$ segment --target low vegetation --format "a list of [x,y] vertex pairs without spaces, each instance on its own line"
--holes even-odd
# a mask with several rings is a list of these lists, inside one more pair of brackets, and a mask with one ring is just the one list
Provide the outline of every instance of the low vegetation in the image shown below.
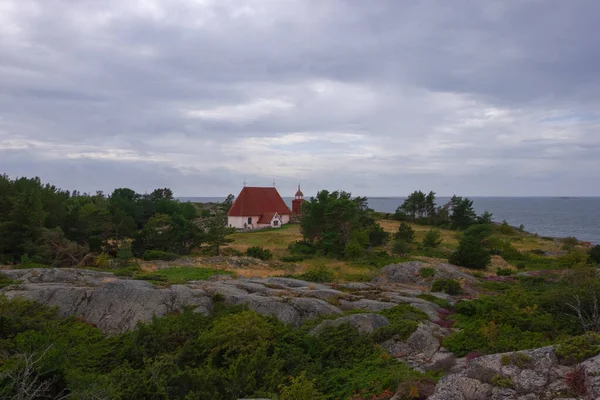
[[[394,389],[404,382],[419,382],[429,378],[388,357],[370,335],[361,335],[348,325],[328,329],[317,336],[308,335],[308,330],[291,328],[275,320],[238,307],[224,307],[217,304],[213,316],[205,316],[188,310],[180,314],[169,315],[138,326],[134,331],[114,337],[106,337],[93,327],[72,318],[60,318],[56,311],[24,300],[0,298],[0,338],[3,344],[2,363],[0,369],[0,391],[3,397],[13,398],[22,385],[31,385],[40,390],[39,397],[52,397],[58,392],[73,398],[156,399],[231,399],[261,397],[289,399],[321,398],[326,399],[349,398],[359,394],[366,399]],[[411,310],[399,309],[387,312],[396,325],[403,317],[420,318]]]

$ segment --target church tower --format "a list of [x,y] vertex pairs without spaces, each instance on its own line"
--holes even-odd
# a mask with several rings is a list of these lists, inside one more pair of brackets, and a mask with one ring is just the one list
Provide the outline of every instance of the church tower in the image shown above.
[[301,215],[302,211],[302,205],[304,201],[302,192],[300,189],[300,185],[298,185],[298,189],[292,202],[292,214],[295,215]]

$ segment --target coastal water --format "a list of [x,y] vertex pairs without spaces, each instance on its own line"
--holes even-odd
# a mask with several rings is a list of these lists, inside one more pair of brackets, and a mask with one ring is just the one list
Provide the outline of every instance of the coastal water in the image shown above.
[[[473,197],[475,212],[480,213],[486,210],[493,213],[493,220],[500,222],[506,220],[510,225],[517,226],[523,224],[526,230],[533,233],[537,233],[542,236],[561,237],[573,236],[584,241],[600,244],[600,197]],[[391,213],[403,202],[404,198],[400,197],[371,197],[369,201],[369,206],[376,211]],[[222,201],[224,198],[212,197],[196,197],[194,198],[179,198],[183,201],[212,202]],[[450,199],[440,197],[436,199],[437,205],[443,205]],[[285,202],[291,205],[292,198],[284,198]]]

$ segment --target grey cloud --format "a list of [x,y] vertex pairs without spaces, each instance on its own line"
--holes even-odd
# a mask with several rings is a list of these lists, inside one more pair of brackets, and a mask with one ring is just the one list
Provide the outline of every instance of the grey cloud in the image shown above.
[[[18,175],[44,175],[48,181],[95,183],[100,187],[125,186],[127,178],[145,188],[164,181],[182,195],[221,195],[236,191],[245,176],[265,185],[274,177],[291,191],[299,179],[314,187],[354,188],[363,194],[399,195],[423,184],[446,194],[460,191],[471,194],[547,194],[577,190],[573,182],[582,182],[581,194],[600,194],[586,179],[600,179],[598,126],[600,57],[596,43],[600,4],[582,1],[539,0],[488,2],[426,0],[418,2],[348,0],[265,2],[258,1],[158,2],[8,0],[13,9],[0,18],[4,30],[0,50],[0,171]],[[286,143],[274,140],[298,133],[318,136],[320,140]],[[588,119],[560,126],[554,115],[588,115]],[[329,140],[339,133],[363,135],[361,141],[344,143]],[[106,154],[119,150],[142,161],[123,161]],[[14,155],[24,150],[29,155],[27,164]],[[387,184],[391,179],[405,182],[398,186]],[[291,105],[268,107],[269,101]],[[73,165],[73,180],[64,177]],[[190,117],[189,111],[198,111],[202,117]]]

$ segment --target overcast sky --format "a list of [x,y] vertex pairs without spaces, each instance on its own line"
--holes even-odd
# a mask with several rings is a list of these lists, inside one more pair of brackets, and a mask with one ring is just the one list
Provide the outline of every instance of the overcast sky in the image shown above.
[[281,0],[277,1],[213,0],[0,0],[0,172],[12,176],[38,176],[65,189],[112,191],[115,187],[130,187],[142,193],[157,187],[171,187],[177,196],[219,196],[238,192],[244,180],[251,186],[271,186],[274,178],[281,195],[292,196],[299,181],[308,195],[320,189],[344,189],[358,195],[401,196],[415,189],[434,190],[440,195],[600,195],[600,1],[591,0],[438,0]]

